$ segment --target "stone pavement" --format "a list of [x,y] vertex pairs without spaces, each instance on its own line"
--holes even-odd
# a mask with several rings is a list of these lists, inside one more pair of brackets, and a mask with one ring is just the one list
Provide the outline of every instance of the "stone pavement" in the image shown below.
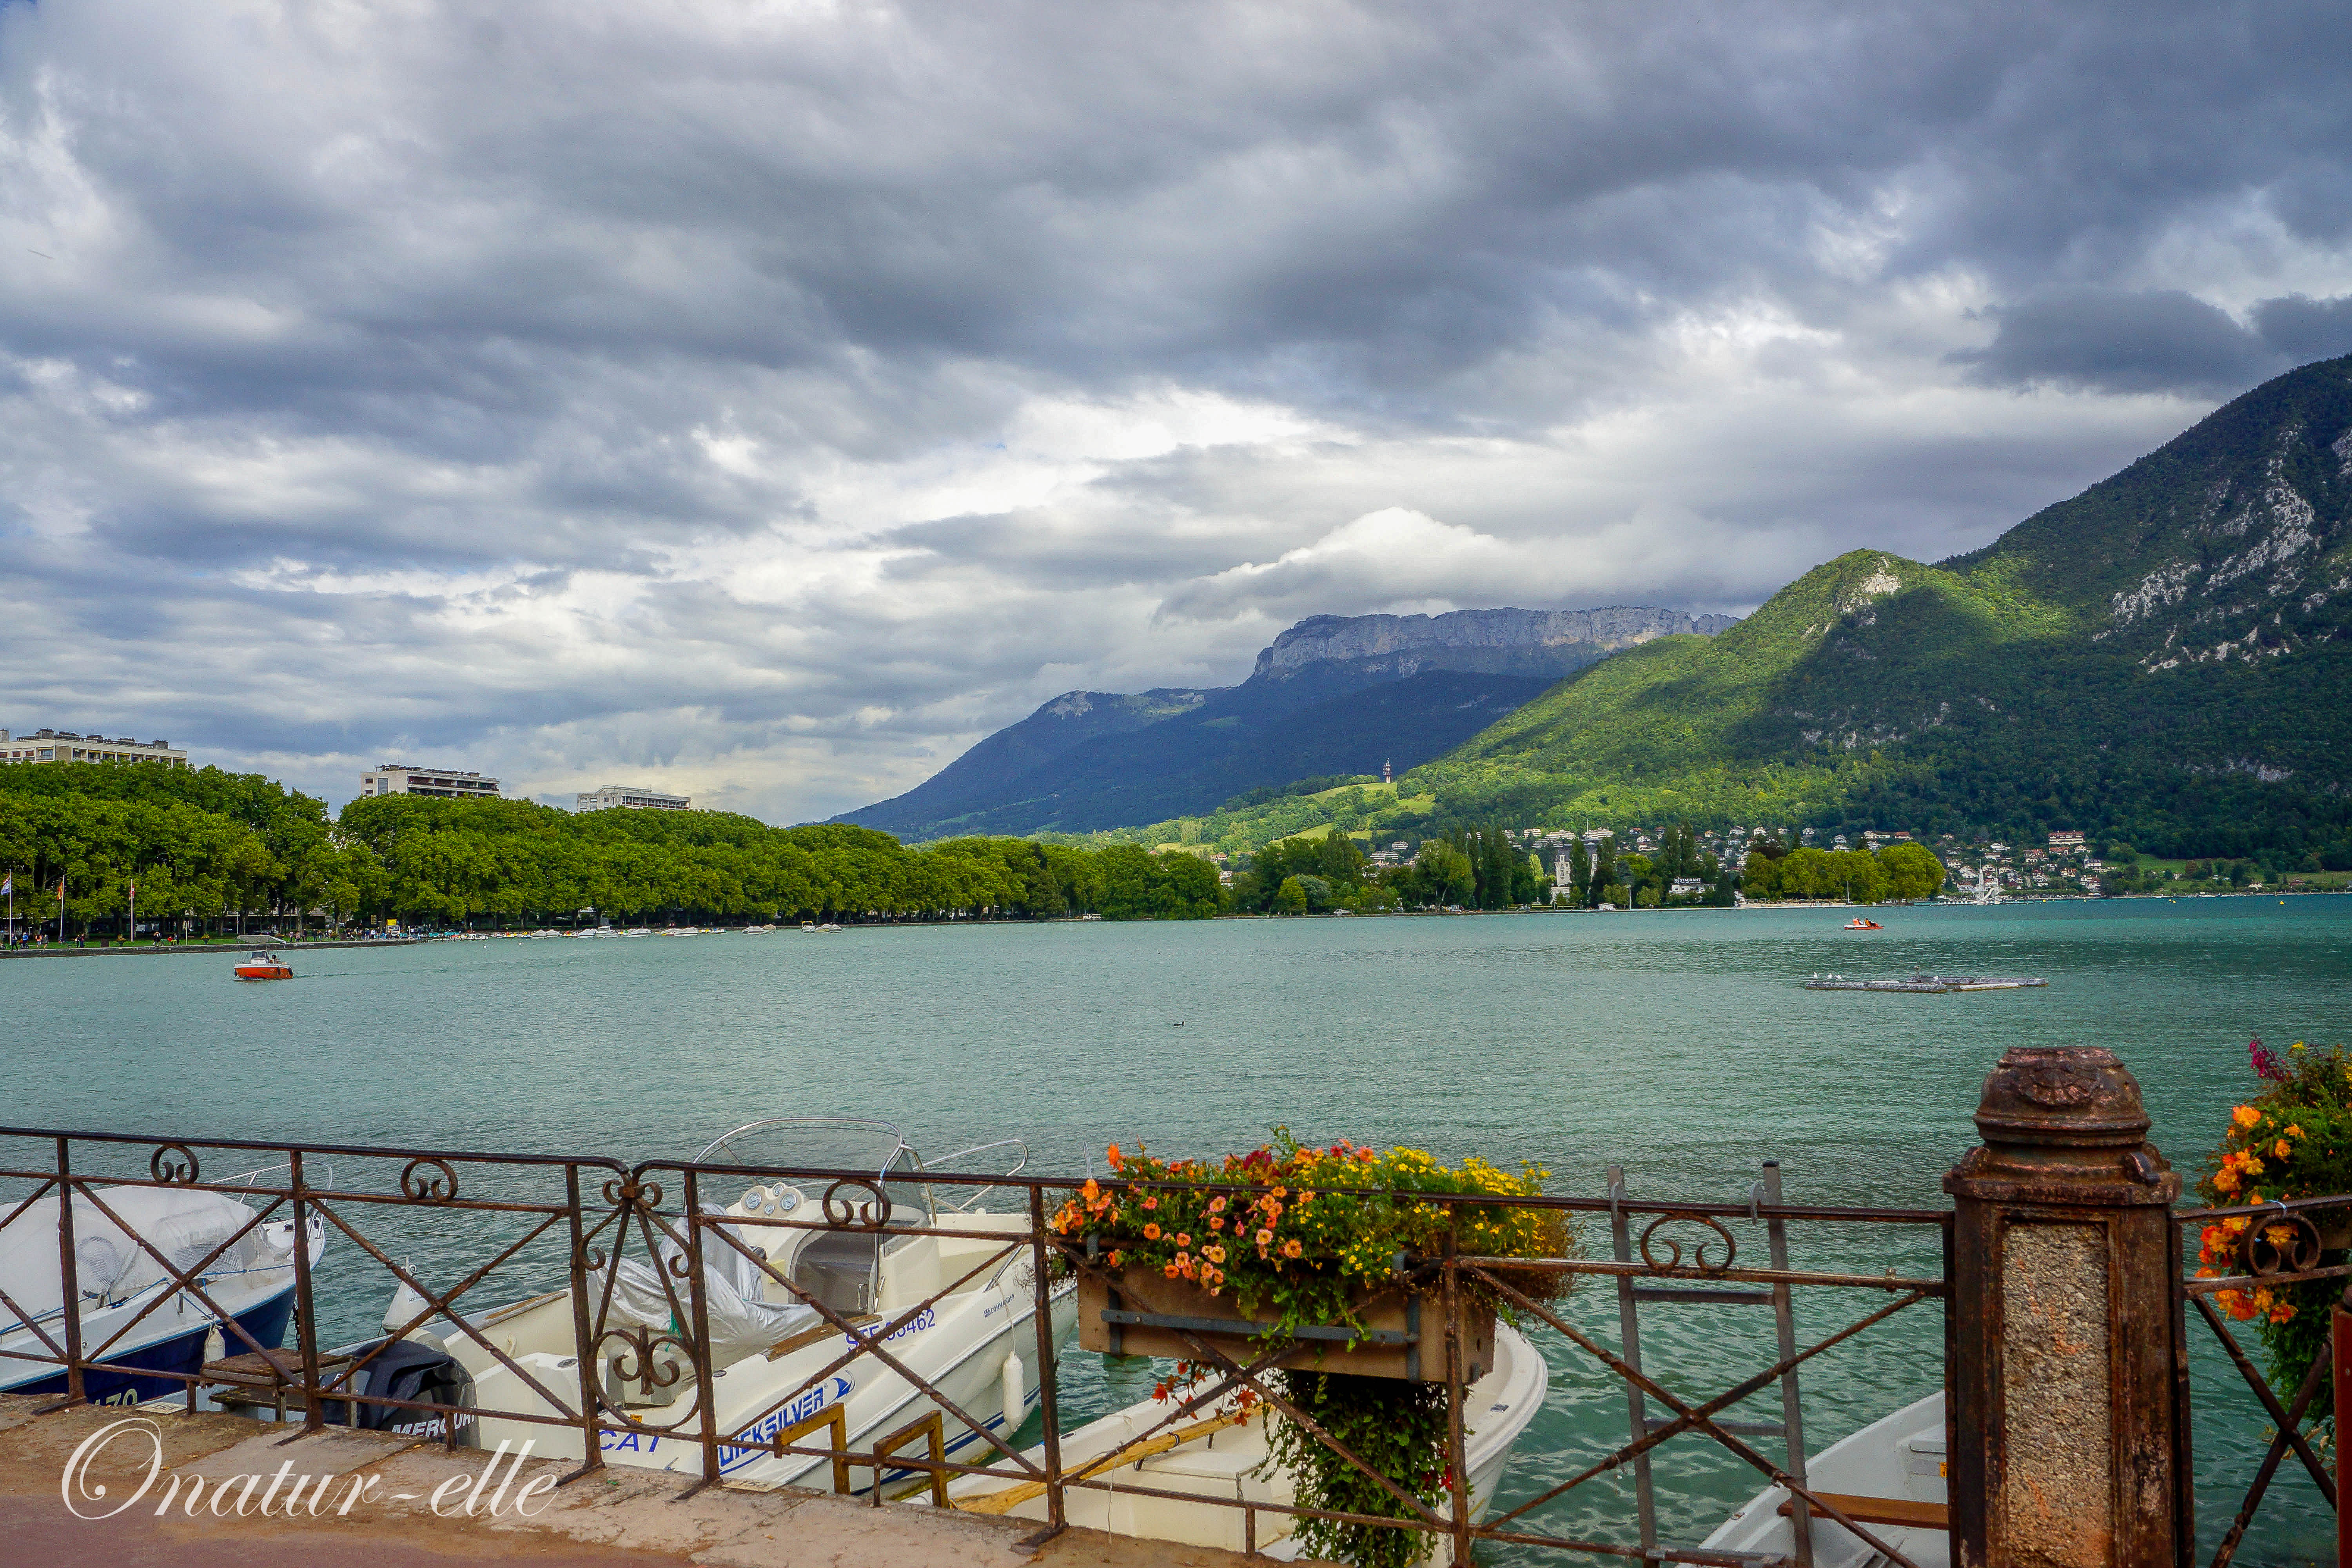
[[[680,1500],[691,1479],[616,1467],[556,1491],[547,1485],[572,1467],[553,1460],[506,1465],[483,1480],[489,1456],[381,1434],[332,1430],[307,1437],[231,1415],[80,1406],[37,1416],[47,1397],[0,1395],[0,1562],[47,1568],[300,1568],[349,1563],[373,1568],[454,1568],[495,1559],[540,1568],[1241,1568],[1252,1560],[1229,1552],[1073,1530],[1034,1550],[1022,1544],[1036,1524],[898,1505],[877,1508],[817,1492],[709,1489]],[[77,1451],[89,1442],[73,1507],[61,1495],[61,1481]],[[296,1478],[308,1478],[295,1518],[285,1517]]]

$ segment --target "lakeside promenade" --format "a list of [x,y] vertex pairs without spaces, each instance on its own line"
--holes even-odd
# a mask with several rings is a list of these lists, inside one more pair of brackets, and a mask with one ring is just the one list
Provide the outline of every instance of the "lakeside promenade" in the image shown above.
[[83,947],[61,943],[37,946],[26,944],[0,950],[0,958],[77,958],[194,954],[224,955],[260,948],[286,952],[415,945],[423,939],[412,937],[288,942],[257,937],[181,943],[119,943]]
[[[0,1395],[0,1526],[16,1561],[140,1568],[299,1568],[320,1562],[363,1562],[374,1568],[434,1568],[505,1561],[533,1568],[1239,1568],[1250,1560],[1233,1552],[1072,1529],[1035,1548],[1024,1544],[1034,1522],[920,1508],[879,1508],[812,1490],[707,1489],[687,1498],[695,1478],[618,1468],[549,1493],[542,1510],[527,1519],[503,1504],[494,1519],[481,1503],[504,1478],[509,1499],[542,1477],[562,1477],[570,1462],[533,1459],[498,1473],[469,1512],[460,1501],[492,1457],[394,1434],[333,1429],[287,1439],[284,1427],[257,1432],[252,1420],[213,1413],[153,1415],[154,1442],[140,1431],[106,1445],[87,1466],[87,1482],[108,1489],[67,1507],[60,1480],[79,1447],[110,1424],[139,1416],[135,1408],[78,1405],[43,1414],[53,1396]],[[282,1501],[265,1518],[257,1506],[270,1477],[290,1463],[290,1474],[331,1480],[318,1516],[288,1517]],[[212,1484],[261,1476],[246,1506],[157,1509],[173,1480]],[[139,1489],[159,1442],[163,1468],[136,1503],[100,1518]],[[338,1511],[354,1477],[381,1479],[348,1512]],[[462,1477],[468,1484],[449,1489],[436,1513],[433,1494]]]

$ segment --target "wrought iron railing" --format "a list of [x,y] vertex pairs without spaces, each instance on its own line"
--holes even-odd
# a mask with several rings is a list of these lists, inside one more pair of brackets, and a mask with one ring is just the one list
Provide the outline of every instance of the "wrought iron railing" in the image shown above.
[[[469,1421],[576,1435],[575,1479],[603,1466],[608,1449],[665,1441],[690,1447],[704,1487],[756,1458],[802,1459],[876,1501],[909,1480],[941,1501],[950,1479],[985,1475],[1045,1503],[1044,1534],[1066,1528],[1072,1492],[1106,1491],[1240,1510],[1246,1551],[1282,1533],[1271,1515],[1403,1530],[1444,1542],[1465,1562],[1481,1541],[1647,1561],[1749,1568],[1756,1559],[1660,1539],[1650,1508],[1648,1461],[1675,1437],[1704,1438],[1796,1499],[1792,1561],[1810,1563],[1809,1521],[1833,1521],[1903,1568],[1911,1562],[1832,1495],[1807,1486],[1800,1422],[1771,1428],[1726,1413],[1781,1385],[1815,1357],[1922,1303],[1948,1304],[1948,1271],[1797,1268],[1788,1258],[1786,1226],[1894,1228],[1950,1248],[1948,1211],[1790,1205],[1759,1185],[1744,1205],[1631,1199],[1619,1180],[1604,1198],[1395,1195],[1460,1217],[1479,1207],[1548,1208],[1609,1221],[1613,1256],[1511,1259],[1459,1252],[1451,1237],[1403,1268],[1424,1306],[1419,1347],[1442,1372],[1449,1404],[1446,1498],[1436,1506],[1396,1485],[1299,1406],[1273,1375],[1301,1349],[1174,1329],[1212,1381],[1179,1395],[1121,1454],[1245,1390],[1381,1488],[1396,1514],[1356,1514],[1271,1499],[1154,1489],[1145,1472],[1063,1463],[1056,1329],[1081,1277],[1117,1285],[1103,1260],[1046,1223],[1076,1182],[1019,1173],[656,1162],[0,1129],[0,1226],[57,1197],[60,1300],[99,1306],[76,1239],[77,1217],[94,1216],[131,1239],[161,1278],[143,1308],[125,1301],[93,1339],[88,1311],[26,1312],[0,1289],[0,1387],[47,1372],[62,1404],[88,1397],[109,1377],[180,1386],[195,1409],[239,1351],[267,1405],[311,1428],[388,1410],[414,1416],[453,1444]],[[1633,1425],[1622,1445],[1509,1507],[1468,1494],[1464,1302],[1475,1290],[1626,1385]],[[1626,1335],[1616,1347],[1517,1284],[1531,1271],[1606,1280],[1626,1310],[1684,1300],[1771,1306],[1778,1332],[1770,1362],[1708,1398],[1676,1394]],[[1025,1298],[1043,1417],[1034,1454],[1003,1422],[910,1363],[895,1342],[977,1280]],[[789,1385],[726,1408],[711,1324],[719,1278],[760,1282],[770,1300],[810,1309],[811,1329],[771,1350],[835,1337],[836,1352]],[[883,1246],[929,1237],[963,1247],[936,1288],[901,1300],[834,1298],[772,1261],[792,1231],[870,1239],[877,1271]],[[213,1271],[244,1237],[289,1218],[293,1346],[265,1343],[221,1303]],[[507,1391],[460,1413],[445,1399],[370,1391],[369,1371],[395,1343],[435,1334]],[[136,1188],[225,1194],[253,1213],[200,1256],[166,1253],[117,1211]],[[161,1369],[126,1357],[142,1326],[181,1293],[221,1322],[222,1357]],[[856,1368],[887,1370],[929,1408],[855,1450],[835,1383]],[[1625,1540],[1548,1524],[1546,1513],[1598,1478],[1639,1474],[1640,1508]],[[1886,1298],[1807,1344],[1794,1338],[1794,1291]],[[659,1289],[658,1310],[617,1310],[626,1263]],[[709,1201],[747,1186],[810,1194],[789,1207]],[[560,1316],[554,1353],[520,1344],[512,1324]],[[947,1422],[982,1440],[981,1464],[961,1460],[942,1439]],[[354,1331],[386,1292],[398,1303],[373,1333]],[[1742,1255],[1738,1226],[1765,1227],[1765,1256]]]
[[[2352,1262],[2326,1264],[2326,1256],[2342,1257],[2352,1239],[2352,1194],[2179,1211],[2174,1216],[2184,1321],[2189,1310],[2204,1321],[2270,1423],[2266,1448],[2211,1559],[2210,1568],[2231,1568],[2289,1455],[2294,1455],[2327,1508],[2337,1514],[2340,1553],[2352,1562],[2352,1536],[2345,1531],[2336,1478],[2305,1426],[2321,1390],[2330,1389],[2338,1417],[2352,1401],[2351,1359]],[[2340,1281],[2348,1287],[2334,1295],[2333,1321],[2299,1386],[2283,1399],[2226,1321],[2221,1302],[2244,1308],[2247,1319],[2267,1312],[2279,1292],[2297,1286]],[[2206,1253],[2203,1237],[2214,1233],[2221,1244],[2214,1250],[2227,1264],[2205,1264],[2190,1274],[2185,1261]],[[2185,1392],[2189,1371],[2184,1352],[2179,1372]]]

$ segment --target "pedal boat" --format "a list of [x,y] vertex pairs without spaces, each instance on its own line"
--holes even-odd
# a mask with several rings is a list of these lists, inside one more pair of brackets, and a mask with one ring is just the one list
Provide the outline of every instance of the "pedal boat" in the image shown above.
[[234,977],[239,981],[289,980],[294,977],[294,972],[277,952],[265,951],[254,951],[234,967]]
[[[1940,1391],[1864,1427],[1808,1459],[1807,1489],[1825,1499],[1920,1568],[1948,1568],[1950,1561],[1948,1507],[1945,1395]],[[1794,1542],[1791,1497],[1777,1484],[1760,1492],[1706,1539],[1702,1550],[1793,1561]],[[1858,1568],[1884,1561],[1875,1549],[1826,1516],[1815,1514],[1809,1522],[1816,1568]]]
[[[881,1234],[744,1225],[735,1232],[797,1285],[864,1330],[888,1325],[1007,1245],[1020,1244],[889,1334],[885,1349],[989,1430],[1010,1438],[1038,1404],[1040,1378],[1026,1210],[990,1213],[978,1194],[956,1203],[947,1191],[897,1180],[887,1184],[894,1213]],[[896,1371],[866,1352],[804,1391],[802,1385],[856,1345],[732,1247],[709,1238],[704,1247],[719,1434],[761,1443],[840,1408],[849,1452],[870,1454],[879,1438],[938,1411],[948,1460],[970,1465],[1003,1460],[1002,1452]],[[604,1462],[700,1476],[703,1463],[691,1363],[675,1347],[657,1348],[650,1384],[631,1348],[605,1340],[597,1370],[611,1422],[640,1428],[600,1435]],[[577,1428],[500,1419],[490,1411],[561,1414],[471,1338],[452,1329],[438,1339],[471,1376],[476,1442],[485,1448],[531,1442],[536,1457],[581,1458]],[[888,1152],[867,1169],[901,1177],[986,1153],[1017,1153],[1010,1175],[1026,1163],[1025,1146],[1013,1139],[959,1151],[928,1166],[888,1123],[777,1118],[737,1128],[701,1151],[696,1163],[810,1166],[823,1162],[752,1152],[757,1142],[790,1144],[799,1131],[866,1133]],[[573,1311],[568,1289],[489,1312],[477,1325],[548,1389],[577,1398]],[[792,1484],[833,1490],[832,1460],[812,1456],[776,1456],[738,1441],[719,1447],[722,1479],[761,1489]],[[671,1310],[651,1268],[625,1258],[605,1327],[670,1332]],[[730,1217],[821,1219],[825,1185],[751,1183],[722,1211]],[[1061,1282],[1049,1296],[1050,1340],[1056,1352],[1076,1330],[1075,1283]],[[404,1288],[385,1316],[387,1331],[401,1327],[425,1305]],[[924,1481],[928,1472],[891,1468],[883,1478],[886,1495]],[[908,1234],[911,1226],[1000,1234],[1003,1241]],[[820,1425],[790,1441],[815,1449],[833,1446],[834,1429]],[[850,1473],[852,1491],[870,1491],[873,1470],[860,1466]],[[929,1457],[919,1440],[908,1453]]]
[[[114,1370],[86,1370],[82,1384],[90,1403],[125,1405],[180,1397],[188,1384],[160,1373],[197,1373],[205,1360],[251,1349],[225,1316],[264,1348],[281,1344],[294,1307],[293,1221],[253,1223],[256,1210],[226,1193],[168,1186],[99,1186],[75,1197],[73,1215],[82,1353]],[[0,1305],[0,1394],[64,1394],[68,1375],[40,1336],[65,1343],[57,1195],[26,1204],[0,1226],[0,1290],[15,1307]],[[220,1314],[174,1282],[169,1271],[134,1238],[142,1238],[184,1273],[228,1244],[196,1277]],[[324,1220],[310,1220],[311,1260],[324,1250]]]
[[[1200,1496],[1293,1505],[1296,1479],[1285,1468],[1268,1467],[1265,1421],[1272,1417],[1263,1403],[1237,1420],[1208,1415],[1165,1422],[1175,1405],[1147,1400],[1061,1436],[1060,1451],[1066,1473],[1108,1483]],[[1530,1342],[1506,1322],[1496,1324],[1495,1365],[1465,1388],[1465,1448],[1474,1521],[1484,1517],[1505,1476],[1515,1444],[1545,1401],[1549,1370]],[[1064,1492],[1068,1522],[1120,1535],[1238,1552],[1246,1550],[1245,1511],[1238,1508],[1072,1487]],[[1043,1521],[1047,1508],[1042,1487],[965,1475],[950,1485],[950,1504],[961,1510]],[[1294,1516],[1261,1511],[1255,1531],[1259,1553],[1283,1562],[1299,1559]],[[1451,1563],[1451,1539],[1438,1541],[1417,1561]],[[1026,1452],[1042,1468],[1043,1448]]]

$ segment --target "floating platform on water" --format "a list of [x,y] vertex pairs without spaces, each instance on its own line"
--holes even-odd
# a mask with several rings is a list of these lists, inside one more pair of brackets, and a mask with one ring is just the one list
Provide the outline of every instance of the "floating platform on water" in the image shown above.
[[1855,991],[1907,994],[1941,994],[1954,992],[2039,987],[2047,986],[2047,980],[2037,977],[1929,975],[1916,973],[1907,980],[1853,980],[1841,975],[1814,975],[1805,983],[1805,989],[1837,991]]
[[1962,991],[2046,987],[2048,981],[2041,977],[1977,976],[1927,976],[1928,980],[1938,983],[1952,990]]

